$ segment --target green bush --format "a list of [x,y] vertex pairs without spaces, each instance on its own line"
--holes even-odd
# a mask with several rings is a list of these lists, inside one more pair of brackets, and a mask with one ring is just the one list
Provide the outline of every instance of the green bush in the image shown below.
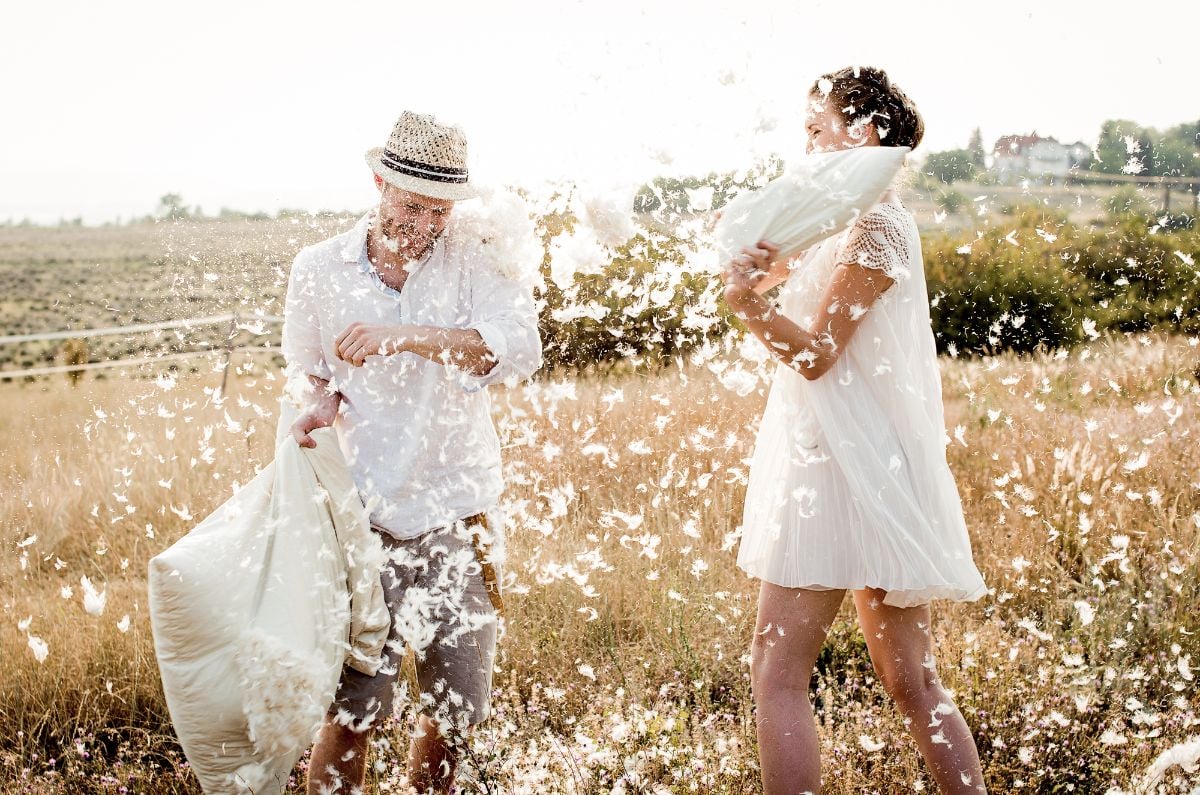
[[937,206],[946,212],[952,215],[957,214],[967,203],[967,199],[965,195],[956,189],[950,188],[944,188],[936,191],[934,195],[934,201]]
[[[546,366],[579,369],[610,367],[618,362],[660,364],[674,356],[729,332],[729,318],[723,303],[712,301],[717,286],[715,276],[693,274],[683,267],[692,243],[665,230],[673,225],[662,220],[671,210],[657,212],[649,225],[613,253],[613,258],[602,274],[579,274],[565,291],[554,282],[551,272],[551,243],[557,235],[571,233],[579,221],[570,212],[550,213],[536,219],[546,251],[541,270],[543,286],[538,296],[541,303],[539,322]],[[703,303],[710,308],[711,324],[703,328],[686,322],[688,311]],[[603,312],[598,319],[588,316],[564,317],[558,313],[575,307]]]
[[[1087,332],[1134,332],[1154,329],[1195,332],[1200,330],[1200,236],[1190,229],[1164,233],[1139,216],[1125,214],[1098,231],[1084,231],[1068,223],[1064,214],[1034,204],[1006,208],[1010,221],[1001,229],[991,229],[979,235],[942,233],[925,237],[924,248],[933,326],[940,349],[976,353],[1064,346],[1080,341]],[[1096,324],[1084,329],[1084,320]]]
[[1147,199],[1142,189],[1131,185],[1122,185],[1114,190],[1111,194],[1102,200],[1101,204],[1107,214],[1111,218],[1128,214],[1145,215],[1152,211],[1151,202]]
[[1027,353],[1042,346],[1051,348],[1070,345],[1082,339],[1082,298],[1086,293],[1086,285],[1046,248],[1037,253],[1012,244],[1004,233],[995,230],[972,242],[944,235],[925,241],[925,269],[931,304],[931,321],[939,350],[979,355],[1008,349]]
[[[620,249],[604,274],[578,275],[573,285],[564,292],[551,280],[547,266],[544,272],[545,288],[540,297],[545,302],[540,319],[546,365],[585,368],[635,358],[655,364],[728,332],[728,318],[722,303],[718,321],[707,329],[687,328],[684,323],[685,309],[700,302],[705,291],[714,289],[714,277],[678,271],[684,257],[681,241],[671,238],[658,238],[642,234]],[[569,306],[598,306],[606,310],[602,318],[578,317],[560,322],[554,313]]]
[[1100,327],[1126,332],[1166,329],[1190,332],[1200,331],[1200,272],[1196,264],[1200,259],[1200,237],[1194,231],[1184,230],[1169,233],[1153,232],[1145,218],[1128,215],[1112,223],[1107,230],[1080,236],[1071,257],[1070,267],[1088,283],[1094,313]]
[[1068,227],[1070,214],[1067,210],[1030,200],[1022,201],[1006,202],[999,207],[999,213],[1012,219],[1006,222],[1006,228],[1036,232],[1039,227],[1046,231],[1047,226],[1054,228]]

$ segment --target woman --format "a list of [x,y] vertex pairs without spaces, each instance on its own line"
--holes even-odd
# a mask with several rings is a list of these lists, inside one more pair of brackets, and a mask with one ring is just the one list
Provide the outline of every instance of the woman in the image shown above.
[[[758,435],[747,492],[738,564],[762,583],[751,661],[764,789],[768,794],[820,791],[818,740],[808,690],[816,658],[846,590],[851,590],[873,665],[883,686],[900,710],[942,792],[984,792],[979,756],[965,720],[938,680],[931,641],[930,599],[978,600],[987,590],[973,560],[958,492],[946,462],[941,392],[917,227],[892,188],[848,230],[810,249],[791,263],[777,260],[778,248],[766,240],[748,248],[723,271],[725,301],[782,364],[778,369]],[[806,120],[809,153],[862,146],[918,146],[924,126],[914,104],[881,70],[854,66],[820,77],[810,91]],[[762,295],[783,282],[778,310]]]

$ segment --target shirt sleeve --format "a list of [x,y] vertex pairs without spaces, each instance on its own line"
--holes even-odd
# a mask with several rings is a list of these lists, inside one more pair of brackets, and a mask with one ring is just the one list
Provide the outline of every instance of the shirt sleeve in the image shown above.
[[901,221],[891,213],[886,213],[877,209],[864,214],[850,229],[839,261],[881,270],[892,279],[897,281],[908,278],[911,274],[909,264],[913,253],[910,249],[908,230],[903,227]]
[[502,381],[512,385],[530,376],[542,366],[542,348],[532,284],[525,280],[508,277],[488,264],[477,263],[472,285],[472,299],[471,320],[467,327],[477,331],[497,361],[485,375],[478,376],[462,370],[461,384],[466,391],[474,392],[490,384]]
[[325,380],[331,380],[332,372],[325,359],[323,348],[318,308],[320,304],[313,276],[313,258],[305,251],[301,251],[295,259],[290,273],[285,301],[281,348],[287,364],[286,377],[290,379],[309,373]]

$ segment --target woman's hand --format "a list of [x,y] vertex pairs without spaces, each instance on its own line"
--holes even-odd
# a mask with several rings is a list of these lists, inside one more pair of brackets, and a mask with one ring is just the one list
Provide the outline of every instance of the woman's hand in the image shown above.
[[749,300],[755,295],[752,277],[743,269],[732,261],[721,274],[724,285],[723,295],[726,302],[736,313],[742,314]]
[[778,256],[779,247],[763,239],[754,247],[743,247],[743,252],[728,263],[720,276],[725,284],[724,296],[727,303],[736,311],[741,312],[752,302],[751,298],[756,295],[755,286],[770,273],[772,264]]
[[390,355],[402,352],[404,339],[403,327],[388,325],[353,322],[337,338],[334,344],[338,357],[355,366],[362,366],[367,356],[374,355]]

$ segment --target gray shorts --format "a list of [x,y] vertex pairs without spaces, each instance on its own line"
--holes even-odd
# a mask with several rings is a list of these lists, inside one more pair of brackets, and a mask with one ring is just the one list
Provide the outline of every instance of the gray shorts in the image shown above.
[[413,539],[398,539],[373,524],[371,529],[380,535],[390,560],[383,570],[384,597],[391,615],[391,627],[385,647],[383,667],[372,677],[345,665],[334,701],[329,710],[329,718],[360,731],[377,726],[392,715],[400,668],[407,651],[413,651],[420,690],[418,710],[445,727],[462,729],[485,720],[489,714],[497,622],[471,538],[474,529],[459,522],[455,526],[435,529]]

